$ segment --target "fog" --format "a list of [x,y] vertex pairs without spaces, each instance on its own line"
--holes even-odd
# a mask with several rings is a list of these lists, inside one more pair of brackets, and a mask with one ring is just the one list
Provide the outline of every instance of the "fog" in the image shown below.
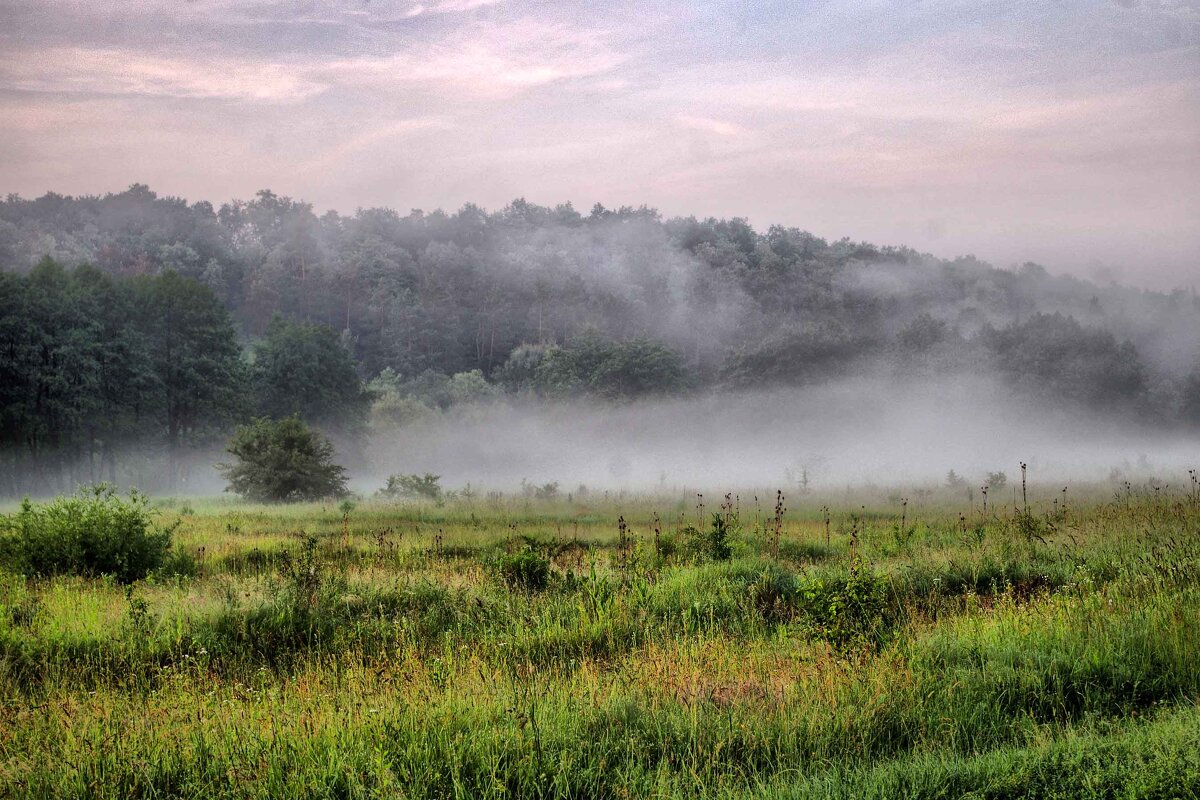
[[364,493],[380,486],[388,473],[434,472],[447,487],[516,490],[523,480],[536,485],[555,481],[565,493],[582,484],[591,489],[726,489],[794,486],[806,476],[813,491],[869,484],[888,486],[940,483],[951,469],[977,487],[991,471],[1005,471],[1011,480],[1025,461],[1035,479],[1056,482],[1152,478],[1183,482],[1186,469],[1200,462],[1200,437],[1116,424],[1096,416],[1016,399],[994,381],[972,377],[903,383],[859,376],[810,388],[731,393],[621,405],[500,403],[447,414],[429,424],[407,429],[390,438],[375,438],[367,448],[374,466],[355,475],[354,486]]

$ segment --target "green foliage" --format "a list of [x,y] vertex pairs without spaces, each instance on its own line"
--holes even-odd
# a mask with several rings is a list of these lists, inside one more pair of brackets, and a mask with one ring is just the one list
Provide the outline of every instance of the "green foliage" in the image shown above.
[[403,428],[427,417],[436,411],[449,409],[453,406],[482,402],[498,397],[502,389],[487,380],[480,370],[472,370],[448,376],[435,370],[427,370],[406,381],[390,367],[382,371],[366,385],[371,398],[371,426],[378,431]]
[[[624,342],[607,340],[592,332],[570,339],[564,346],[545,349],[534,371],[533,384],[543,394],[560,396],[588,392],[615,399],[628,398],[676,392],[688,385],[687,373],[681,356],[663,344],[641,337]],[[514,366],[507,374],[513,374]]]
[[528,546],[516,553],[506,553],[498,555],[492,563],[491,568],[494,574],[509,588],[530,592],[539,592],[545,590],[550,584],[552,573],[549,560],[534,547]]
[[38,488],[32,479],[56,473],[67,460],[82,457],[90,463],[89,476],[106,473],[115,480],[120,450],[129,439],[166,442],[169,459],[160,481],[168,489],[184,475],[182,457],[189,446],[207,442],[241,411],[244,376],[235,334],[228,314],[209,288],[173,273],[116,280],[89,266],[69,272],[47,258],[25,277],[0,273],[0,434],[0,449],[7,456],[0,464],[0,489]]
[[763,570],[756,581],[749,586],[749,599],[756,610],[766,620],[770,622],[783,621],[793,616],[797,589],[797,582],[794,576],[778,567],[773,566]]
[[710,527],[706,530],[700,530],[692,526],[685,527],[682,532],[688,549],[695,557],[715,561],[727,561],[732,555],[732,538],[733,530],[730,522],[723,514],[713,513]]
[[236,463],[219,465],[219,469],[229,484],[228,489],[248,499],[270,502],[291,502],[344,496],[348,494],[344,469],[333,462],[333,447],[323,435],[307,426],[297,414],[277,421],[257,419],[252,424],[238,427],[226,451],[237,459]]
[[798,586],[798,604],[805,616],[805,623],[815,635],[827,640],[836,648],[843,651],[878,645],[888,630],[891,621],[888,617],[888,585],[885,578],[875,573],[858,554],[853,554],[847,573],[841,576],[828,575],[801,582]]
[[902,329],[897,336],[897,344],[901,350],[912,353],[924,353],[947,340],[951,334],[950,328],[946,322],[936,319],[927,312],[923,312]]
[[503,365],[496,371],[496,376],[503,386],[513,392],[533,391],[538,388],[538,372],[549,351],[556,349],[543,344],[521,344],[512,350]]
[[133,490],[125,500],[109,486],[98,485],[68,497],[60,497],[49,503],[35,504],[26,499],[18,512],[3,519],[3,524],[12,540],[10,554],[16,557],[16,567],[28,574],[44,576],[71,574],[91,576],[110,575],[122,582],[136,581],[162,566],[170,549],[172,528],[155,529],[146,497]]
[[1129,341],[1121,342],[1109,331],[1086,327],[1073,318],[1057,313],[1036,315],[1003,329],[986,332],[984,341],[998,368],[1016,385],[1041,396],[1059,398],[1099,408],[1136,406],[1144,400],[1147,389],[1146,371],[1133,344]]
[[[230,316],[210,288],[172,272],[157,277],[136,279],[134,289],[143,324],[153,370],[161,390],[162,421],[170,457],[170,484],[173,488],[179,477],[178,454],[187,443],[209,441],[239,415],[244,406],[243,389],[246,378]],[[135,404],[143,399],[135,396]]]
[[279,418],[295,413],[307,422],[354,430],[364,422],[368,399],[359,380],[354,359],[333,330],[325,326],[287,320],[277,314],[272,320],[262,340],[255,345],[251,379],[255,394],[258,413],[267,417]]
[[764,383],[808,383],[844,373],[855,360],[868,354],[881,343],[879,336],[864,330],[851,330],[841,321],[831,321],[822,325],[812,323],[783,325],[772,331],[760,340],[740,347],[729,355],[722,366],[722,376],[725,382],[733,386],[758,386]]
[[324,564],[318,556],[318,539],[312,535],[301,534],[298,554],[293,557],[290,551],[284,551],[281,570],[285,583],[285,588],[279,596],[284,598],[285,602],[296,608],[311,609],[316,606],[327,581]]
[[[219,208],[158,195],[142,184],[125,191],[98,196],[0,199],[0,250],[6,269],[24,273],[46,255],[72,267],[89,262],[104,276],[143,275],[151,283],[173,272],[223,304],[250,338],[269,332],[274,314],[335,326],[367,375],[389,368],[411,377],[432,370],[447,380],[476,371],[514,391],[592,392],[621,397],[675,389],[678,363],[663,348],[686,354],[685,384],[722,377],[736,385],[820,380],[867,358],[883,356],[905,371],[931,353],[939,369],[985,366],[1029,391],[1112,408],[1118,395],[1136,404],[1149,395],[1157,411],[1189,416],[1187,367],[1137,357],[1162,341],[1193,341],[1200,326],[1199,299],[1053,277],[1032,264],[1014,274],[968,257],[945,261],[904,248],[887,248],[848,240],[828,241],[794,228],[755,229],[744,219],[662,219],[652,208],[597,209],[590,215],[518,200],[492,214],[470,204],[456,212],[400,214],[381,207],[318,215],[310,204],[266,191]],[[80,336],[54,353],[65,364],[99,345],[113,358],[110,388],[120,385],[120,371],[141,361],[119,338],[94,336],[95,327],[143,317],[141,304],[83,302],[46,281],[44,295],[70,300],[62,319]],[[48,308],[6,287],[0,294],[0,328],[17,328]],[[646,343],[592,364],[586,353],[562,356],[591,330],[610,344],[643,335]],[[54,397],[68,406],[91,403],[89,391],[59,385]],[[271,413],[311,412],[283,393]],[[141,344],[160,353],[175,347],[156,337]],[[65,329],[42,324],[32,326],[55,337]],[[1038,311],[1062,312],[1059,320],[1039,320]],[[176,409],[172,417],[186,426],[187,409]],[[19,353],[18,364],[40,351],[32,347]],[[154,323],[160,333],[187,332]],[[543,383],[535,376],[548,357]]]
[[488,382],[479,369],[456,373],[451,376],[447,386],[447,392],[453,405],[464,404],[483,401],[496,397],[500,393],[498,387]]
[[436,500],[442,497],[442,490],[439,475],[426,473],[422,475],[414,474],[395,474],[388,476],[385,485],[379,492],[381,496],[389,498],[420,498]]
[[1015,529],[1026,541],[1037,540],[1044,543],[1044,536],[1050,532],[1050,524],[1044,519],[1031,512],[1022,511],[1015,514],[1012,523]]
[[391,392],[376,398],[371,404],[369,420],[372,430],[376,432],[385,432],[410,426],[427,418],[433,410],[415,397],[397,395]]

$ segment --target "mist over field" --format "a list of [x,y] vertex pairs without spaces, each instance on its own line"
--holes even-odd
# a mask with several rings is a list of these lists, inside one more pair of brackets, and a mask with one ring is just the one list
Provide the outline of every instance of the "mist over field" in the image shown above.
[[992,471],[1018,475],[1020,462],[1027,462],[1035,479],[1044,484],[1065,481],[1112,482],[1152,479],[1181,486],[1200,452],[1200,437],[1193,431],[1164,431],[1138,424],[1113,424],[1073,409],[1046,407],[1015,396],[993,381],[970,377],[942,378],[919,382],[862,377],[810,388],[710,394],[700,397],[622,405],[503,403],[451,414],[430,424],[372,440],[367,448],[373,467],[355,479],[355,486],[376,487],[389,472],[434,471],[450,486],[516,490],[522,480],[538,485],[556,481],[564,494],[582,485],[589,489],[660,490],[798,489],[806,477],[809,491],[827,492],[866,484],[897,486],[939,486],[951,469],[978,488]]
[[951,469],[972,474],[1025,460],[1067,478],[1183,464],[1200,430],[1200,149],[1199,12],[1191,0],[1048,4],[989,3],[981,15],[951,3],[872,6],[633,3],[617,14],[601,6],[473,0],[428,3],[272,0],[100,5],[38,0],[9,10],[0,55],[0,365],[0,496],[55,493],[100,480],[166,493],[218,491],[237,431],[294,415],[329,441],[357,491],[370,494],[393,475],[440,474],[446,482],[513,487],[522,480],[614,487],[775,482],[805,464],[815,482],[935,480]]
[[600,800],[861,800],[1200,799],[1200,0],[826,0],[747,2],[736,0],[0,0],[0,798],[84,800]]
[[561,489],[766,486],[808,478],[811,486],[936,481],[952,469],[977,485],[986,473],[1028,462],[1050,480],[1150,477],[1188,463],[1200,430],[1200,300],[1190,288],[1164,293],[1058,275],[1035,263],[1004,270],[967,256],[947,260],[907,248],[825,239],[795,228],[757,230],[743,219],[664,218],[651,208],[543,207],[518,199],[494,213],[469,205],[452,214],[362,209],[347,217],[268,192],[219,207],[158,196],[146,186],[98,197],[8,198],[0,203],[0,246],[6,257],[0,342],[6,349],[0,440],[0,492],[48,493],[99,480],[161,492],[218,493],[230,435],[256,419],[299,418],[329,438],[356,491],[370,495],[395,474],[438,474],[446,485],[498,489],[557,482]]

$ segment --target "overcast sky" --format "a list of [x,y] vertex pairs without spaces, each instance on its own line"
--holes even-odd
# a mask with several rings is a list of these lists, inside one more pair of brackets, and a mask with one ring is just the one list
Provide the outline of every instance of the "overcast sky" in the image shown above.
[[718,2],[542,3],[517,0],[121,0],[0,0],[0,193],[104,193],[141,181],[161,193],[219,202],[266,188],[346,212],[369,205],[453,209],[470,200],[494,209],[519,196],[544,204],[650,204],[666,213],[747,217],[757,226],[792,224],[826,237],[911,245],[946,257],[970,252],[1003,266],[1032,259],[1060,271],[1162,287],[1200,282],[1200,0],[1061,0],[1057,2]]

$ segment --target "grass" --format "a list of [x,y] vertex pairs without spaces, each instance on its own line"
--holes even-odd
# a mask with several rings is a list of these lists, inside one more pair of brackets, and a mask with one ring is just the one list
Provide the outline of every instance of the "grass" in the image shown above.
[[[128,588],[106,578],[29,578],[0,570],[0,796],[88,798],[476,797],[846,797],[1198,797],[1200,788],[1200,505],[1195,498],[1128,491],[1113,499],[1072,489],[1072,507],[964,516],[947,501],[901,511],[866,494],[840,506],[824,497],[786,515],[777,548],[773,520],[732,517],[719,548],[698,514],[676,498],[614,497],[579,504],[509,498],[435,505],[366,502],[344,517],[333,505],[260,506],[201,500],[159,503],[164,522],[176,521],[176,552],[164,568]],[[825,504],[833,510],[832,539],[826,545]]]

